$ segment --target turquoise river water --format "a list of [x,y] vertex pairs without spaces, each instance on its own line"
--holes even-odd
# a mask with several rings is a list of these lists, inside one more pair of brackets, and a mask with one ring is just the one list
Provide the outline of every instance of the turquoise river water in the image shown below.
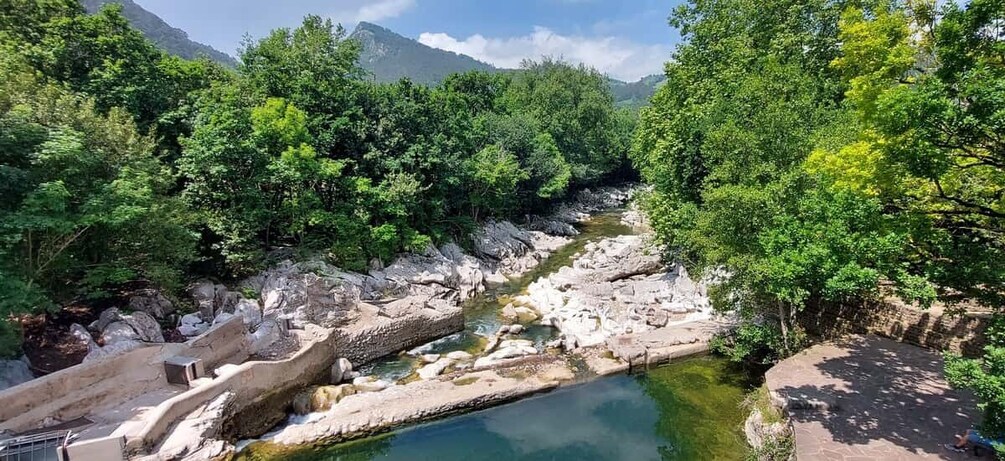
[[626,375],[603,378],[494,408],[420,425],[371,438],[324,447],[277,452],[244,452],[238,461],[469,461],[492,460],[571,461],[607,460],[618,461],[674,460],[742,460],[747,450],[741,428],[745,414],[741,404],[750,386],[744,374],[731,369],[724,360],[715,358],[696,358],[664,366],[639,375]]

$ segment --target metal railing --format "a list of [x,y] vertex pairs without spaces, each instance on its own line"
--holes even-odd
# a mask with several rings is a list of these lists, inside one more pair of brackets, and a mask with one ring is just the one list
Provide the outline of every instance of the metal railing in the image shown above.
[[22,436],[4,440],[0,440],[0,461],[59,461],[59,452],[73,437],[72,432],[68,430],[63,430]]

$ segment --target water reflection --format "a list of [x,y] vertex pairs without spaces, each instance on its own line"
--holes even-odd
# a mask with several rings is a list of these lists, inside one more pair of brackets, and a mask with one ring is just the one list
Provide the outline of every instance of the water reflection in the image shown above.
[[398,431],[391,435],[345,444],[278,455],[261,452],[255,456],[245,452],[237,459],[245,461],[314,461],[379,460],[406,461],[551,460],[734,460],[743,459],[746,451],[741,429],[744,416],[741,405],[746,387],[742,375],[729,369],[722,360],[706,358],[686,361],[653,370],[648,375],[604,378],[507,405]]

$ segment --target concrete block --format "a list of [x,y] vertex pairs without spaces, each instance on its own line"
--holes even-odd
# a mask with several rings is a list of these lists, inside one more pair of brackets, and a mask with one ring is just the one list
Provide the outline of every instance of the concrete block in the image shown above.
[[125,461],[124,451],[125,441],[124,437],[120,436],[108,436],[108,437],[78,441],[66,447],[65,454],[65,458],[61,461]]

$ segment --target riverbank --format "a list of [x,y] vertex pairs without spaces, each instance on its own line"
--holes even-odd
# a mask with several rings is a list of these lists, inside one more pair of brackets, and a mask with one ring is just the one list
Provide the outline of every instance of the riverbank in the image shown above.
[[[381,387],[350,395],[340,395],[336,401],[301,416],[291,417],[286,425],[263,437],[251,450],[275,451],[277,445],[291,446],[348,440],[460,412],[489,407],[601,376],[646,369],[672,360],[707,353],[709,339],[723,327],[723,321],[711,321],[703,285],[693,282],[678,267],[668,270],[643,247],[644,236],[635,236],[630,225],[637,215],[622,212],[598,215],[583,226],[585,238],[576,238],[528,274],[485,292],[465,305],[465,331],[362,368],[373,375],[367,383],[381,382]],[[612,315],[598,319],[592,342],[577,340],[575,333],[558,322],[540,320],[541,312],[520,300],[533,295],[533,288],[556,274],[566,273],[571,267],[583,271],[584,287],[590,277],[597,286],[621,282],[620,292],[639,304],[620,311],[618,321],[633,322],[614,328],[603,328]],[[621,259],[615,267],[597,264],[599,251],[627,237],[634,237],[632,248],[609,256],[609,260]],[[678,318],[672,323],[667,312],[671,308],[692,314],[693,320]],[[663,312],[662,323],[646,322],[640,312]],[[565,286],[571,298],[587,290]],[[322,390],[310,389],[304,396],[305,401],[313,399]],[[586,317],[605,311],[601,310],[583,311]],[[540,331],[550,331],[552,340]]]

